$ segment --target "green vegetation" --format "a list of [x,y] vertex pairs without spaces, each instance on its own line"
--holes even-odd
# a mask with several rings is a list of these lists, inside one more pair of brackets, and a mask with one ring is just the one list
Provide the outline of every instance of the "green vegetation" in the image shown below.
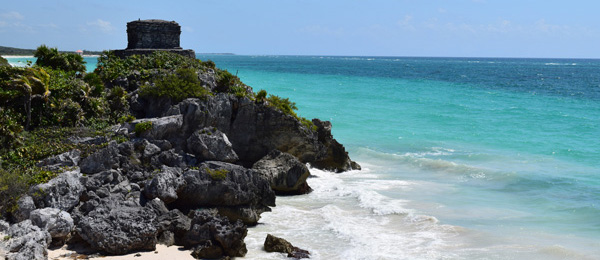
[[282,98],[278,96],[274,95],[270,95],[266,99],[267,93],[265,90],[261,90],[256,94],[255,101],[258,102],[262,102],[284,113],[284,114],[292,116],[298,120],[308,129],[312,131],[316,131],[317,127],[309,120],[303,117],[298,116],[295,110],[297,110],[297,107],[295,103],[289,100],[289,98]]
[[164,97],[168,97],[177,102],[181,101],[184,99],[193,97],[198,98],[204,98],[211,94],[210,91],[203,87],[200,80],[198,78],[196,71],[190,68],[178,68],[175,73],[162,76],[156,80],[154,84],[148,84],[140,87],[140,95],[143,96]]
[[10,65],[6,59],[0,56],[0,66],[10,66]]
[[164,72],[172,72],[178,69],[186,68],[205,71],[208,67],[209,63],[199,61],[199,60],[187,58],[177,54],[166,52],[154,52],[153,54],[141,56],[135,55],[122,59],[118,57],[111,51],[105,51],[98,59],[97,67],[95,71],[104,82],[109,82],[120,77],[127,77],[135,72],[138,74],[141,80],[152,80],[152,76]]
[[229,171],[226,169],[212,169],[206,168],[206,173],[213,179],[211,180],[220,181],[225,180]]
[[38,58],[36,59],[36,65],[43,67],[49,67],[56,70],[70,71],[81,72],[85,72],[85,62],[82,56],[72,53],[59,53],[57,48],[49,48],[45,45],[41,45],[34,53],[34,57]]
[[144,133],[152,129],[153,124],[152,121],[148,121],[144,122],[141,122],[136,124],[134,128],[134,131],[137,137]]
[[[83,158],[108,144],[75,144],[67,139],[72,136],[87,137],[104,136],[121,143],[129,139],[106,129],[111,125],[117,123],[132,122],[135,118],[130,111],[130,101],[136,93],[141,98],[170,98],[174,103],[190,97],[205,98],[216,93],[227,93],[272,107],[298,119],[310,130],[316,130],[313,123],[296,115],[297,106],[288,99],[268,94],[264,89],[255,94],[250,87],[242,83],[239,77],[225,70],[217,69],[213,61],[201,61],[166,52],[156,52],[151,55],[130,57],[122,59],[109,52],[104,52],[98,59],[98,68],[92,73],[86,73],[82,57],[59,52],[56,48],[49,48],[43,45],[34,52],[38,59],[35,65],[27,67],[0,66],[0,202],[0,215],[14,210],[16,201],[31,185],[46,182],[64,170],[50,171],[36,166],[42,159],[75,149],[80,150]],[[229,172],[224,169],[214,170],[206,170],[213,180],[224,180]],[[135,124],[134,132],[139,135],[152,129],[152,121]],[[209,90],[201,79],[214,77],[217,84]]]

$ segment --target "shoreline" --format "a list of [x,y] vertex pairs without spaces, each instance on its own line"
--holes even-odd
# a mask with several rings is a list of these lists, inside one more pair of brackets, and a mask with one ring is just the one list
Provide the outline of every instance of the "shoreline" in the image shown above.
[[135,252],[124,255],[117,255],[113,256],[109,255],[99,255],[94,253],[89,255],[85,254],[90,250],[85,248],[77,247],[69,249],[67,245],[59,248],[52,249],[48,249],[48,259],[53,260],[62,260],[83,259],[80,257],[85,257],[85,259],[92,258],[101,258],[107,260],[132,260],[136,259],[153,260],[175,259],[180,260],[196,260],[191,254],[192,250],[187,250],[179,246],[168,246],[157,243],[155,251],[145,251]]
[[[8,58],[36,58],[32,55],[0,55],[1,57]],[[82,55],[82,57],[92,58],[94,57],[98,57],[101,55]]]

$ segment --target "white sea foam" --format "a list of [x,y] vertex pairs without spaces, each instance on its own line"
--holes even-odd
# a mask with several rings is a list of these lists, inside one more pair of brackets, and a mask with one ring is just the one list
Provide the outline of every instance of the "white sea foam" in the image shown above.
[[250,230],[246,242],[250,250],[247,259],[286,259],[282,254],[268,254],[260,250],[266,234],[271,233],[285,238],[297,246],[311,251],[311,259],[442,259],[454,257],[447,249],[451,245],[446,241],[457,235],[452,226],[440,225],[435,217],[423,215],[405,206],[409,201],[384,195],[380,192],[402,190],[409,191],[416,183],[410,181],[382,179],[372,170],[368,163],[362,163],[364,171],[351,171],[340,174],[311,169],[311,173],[314,177],[307,180],[314,191],[308,195],[276,198],[278,206],[269,213],[263,213],[262,224]]

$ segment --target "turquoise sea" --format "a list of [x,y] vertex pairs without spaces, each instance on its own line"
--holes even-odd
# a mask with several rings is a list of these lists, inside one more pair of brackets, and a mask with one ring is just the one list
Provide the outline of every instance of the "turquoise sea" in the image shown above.
[[458,58],[201,55],[202,60],[212,59],[220,68],[226,68],[256,90],[265,89],[268,93],[287,97],[296,102],[301,116],[332,121],[334,136],[345,145],[351,157],[362,165],[364,170],[335,174],[313,169],[309,184],[316,190],[308,195],[278,198],[273,212],[263,214],[261,224],[250,230],[247,240],[250,259],[286,259],[283,255],[260,252],[266,233],[282,236],[297,246],[310,250],[314,259],[600,259],[600,60]]

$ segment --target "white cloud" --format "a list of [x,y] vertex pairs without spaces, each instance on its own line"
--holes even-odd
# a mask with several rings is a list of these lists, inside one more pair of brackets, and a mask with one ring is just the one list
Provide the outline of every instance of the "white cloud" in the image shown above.
[[194,29],[192,27],[186,26],[182,26],[181,29],[182,31],[187,32],[194,32]]
[[0,16],[1,19],[12,20],[23,20],[24,18],[24,16],[18,12],[14,11],[11,12],[1,13]]
[[411,30],[412,31],[416,29],[412,23],[413,17],[410,15],[405,15],[404,18],[398,21],[397,24],[400,28],[407,30]]
[[105,33],[109,33],[113,31],[114,29],[114,28],[110,22],[102,20],[103,19],[98,19],[95,21],[91,22],[87,22],[87,25],[91,27],[94,27],[100,30]]

